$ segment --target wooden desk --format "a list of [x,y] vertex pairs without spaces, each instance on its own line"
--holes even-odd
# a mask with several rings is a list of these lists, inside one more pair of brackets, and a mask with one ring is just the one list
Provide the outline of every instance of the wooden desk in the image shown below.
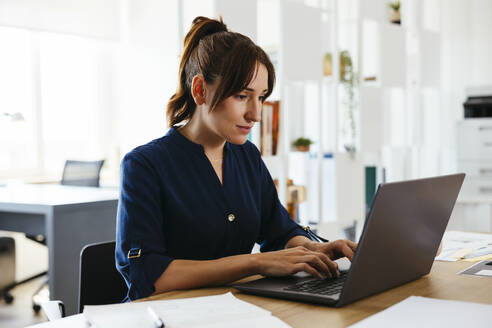
[[79,260],[82,247],[90,243],[111,240],[115,240],[118,188],[96,188],[55,185],[41,185],[16,184],[0,186],[0,230],[15,231],[34,235],[41,234],[46,236],[49,263],[48,268],[50,298],[64,301],[67,315],[77,313],[78,305]]
[[456,273],[474,264],[469,262],[439,262],[435,261],[430,274],[420,279],[370,297],[361,300],[341,308],[332,308],[323,306],[256,296],[241,293],[234,289],[226,287],[216,288],[208,288],[184,291],[174,291],[150,297],[144,300],[160,300],[213,295],[220,294],[230,291],[238,298],[261,307],[269,311],[274,315],[293,327],[346,327],[380,311],[412,295],[442,299],[455,300],[492,304],[492,278],[466,275],[458,275]]

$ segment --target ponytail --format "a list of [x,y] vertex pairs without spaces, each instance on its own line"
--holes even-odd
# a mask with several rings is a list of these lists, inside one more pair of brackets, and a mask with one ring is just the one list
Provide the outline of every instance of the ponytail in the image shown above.
[[[191,118],[195,110],[196,106],[191,93],[191,85],[193,77],[200,72],[196,64],[190,61],[190,58],[197,47],[200,41],[209,35],[220,32],[227,32],[227,27],[223,22],[221,16],[218,20],[214,20],[200,16],[194,19],[190,30],[185,37],[184,42],[184,49],[180,60],[179,73],[179,80],[176,92],[170,99],[167,106],[167,117],[170,127],[171,127],[183,121]],[[187,72],[188,65],[191,71]]]

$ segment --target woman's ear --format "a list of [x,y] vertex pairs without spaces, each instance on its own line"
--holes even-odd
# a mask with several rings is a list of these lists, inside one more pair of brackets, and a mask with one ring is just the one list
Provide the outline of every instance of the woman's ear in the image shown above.
[[198,74],[194,76],[191,89],[192,95],[196,105],[201,105],[205,103],[205,81],[203,77],[203,76]]

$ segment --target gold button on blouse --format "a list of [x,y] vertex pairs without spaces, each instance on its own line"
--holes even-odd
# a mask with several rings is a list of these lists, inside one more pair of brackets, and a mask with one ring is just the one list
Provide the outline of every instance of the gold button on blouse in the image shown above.
[[232,222],[236,219],[235,218],[234,214],[229,214],[228,216],[228,220],[231,222]]

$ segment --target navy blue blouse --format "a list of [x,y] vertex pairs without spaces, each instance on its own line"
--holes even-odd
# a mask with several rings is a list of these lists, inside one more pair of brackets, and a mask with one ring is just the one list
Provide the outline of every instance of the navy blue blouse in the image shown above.
[[154,284],[173,259],[208,260],[251,252],[255,242],[261,244],[261,252],[282,249],[291,238],[297,235],[307,236],[304,231],[295,224],[279,201],[275,186],[257,148],[249,141],[242,145],[236,145],[226,142],[224,149],[223,184],[219,180],[201,145],[191,142],[173,127],[165,136],[138,147],[125,156],[121,165],[121,186],[117,218],[116,263],[129,288],[127,299],[133,300],[151,295],[155,291]]

